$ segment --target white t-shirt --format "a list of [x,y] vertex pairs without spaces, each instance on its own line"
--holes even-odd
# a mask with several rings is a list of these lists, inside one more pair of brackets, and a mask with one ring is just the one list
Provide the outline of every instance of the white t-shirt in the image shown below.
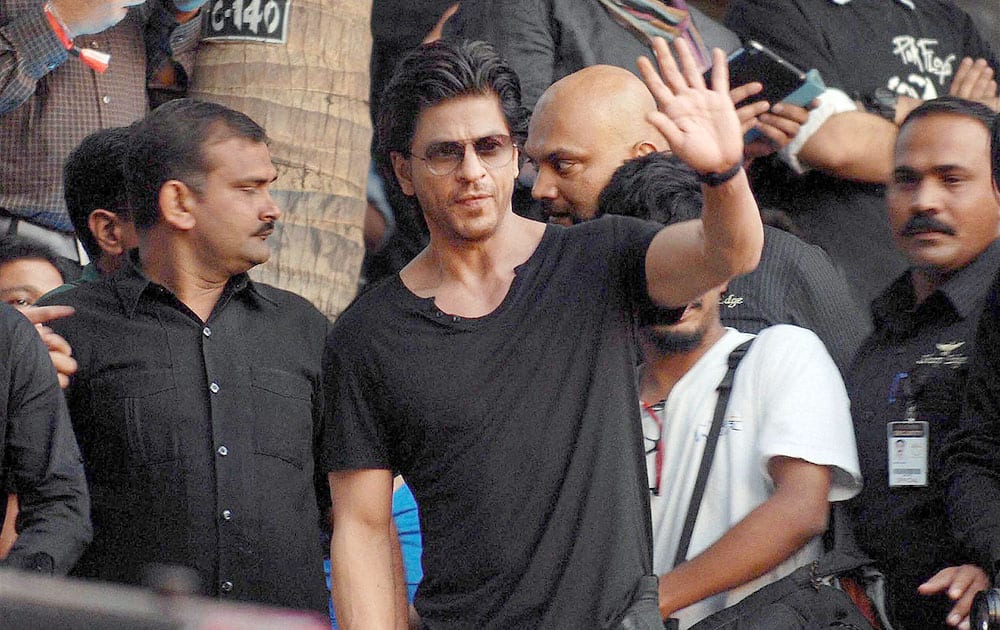
[[[737,369],[726,415],[687,557],[697,556],[770,496],[774,486],[766,468],[770,457],[781,455],[832,467],[830,501],[846,500],[860,491],[861,478],[847,394],[840,373],[819,338],[807,329],[780,324],[761,331]],[[659,496],[651,496],[655,571],[659,576],[671,570],[717,400],[717,386],[725,374],[730,351],[753,336],[729,328],[723,337],[676,383],[668,397],[664,411],[662,474]],[[683,629],[819,557],[823,546],[818,536],[779,566],[748,584],[703,600],[677,613]],[[655,438],[658,432],[654,417],[642,410],[644,436]],[[651,489],[654,485],[655,451],[646,454]],[[647,438],[646,447],[650,452],[652,443]]]

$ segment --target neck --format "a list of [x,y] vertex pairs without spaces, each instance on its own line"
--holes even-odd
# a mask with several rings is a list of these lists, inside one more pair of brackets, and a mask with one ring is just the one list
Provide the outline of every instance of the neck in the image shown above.
[[459,241],[442,237],[432,232],[431,243],[408,265],[399,274],[407,288],[420,297],[434,297],[438,307],[450,313],[467,317],[483,316],[496,308],[506,295],[514,276],[514,269],[529,258],[537,246],[545,229],[545,225],[512,214],[503,221],[495,233],[480,241]]
[[651,403],[666,399],[676,384],[698,361],[703,355],[723,337],[727,330],[718,322],[706,332],[698,346],[686,352],[664,354],[657,351],[647,341],[643,342],[644,363],[640,377],[639,390],[641,400]]
[[150,280],[167,288],[184,304],[204,322],[207,321],[229,279],[220,275],[209,272],[201,265],[193,264],[194,258],[186,255],[184,246],[168,236],[151,234],[150,238],[144,239],[140,247],[139,255],[142,265],[143,272]]
[[951,274],[931,269],[912,269],[910,273],[911,283],[913,287],[916,303],[921,304],[943,285],[949,278]]

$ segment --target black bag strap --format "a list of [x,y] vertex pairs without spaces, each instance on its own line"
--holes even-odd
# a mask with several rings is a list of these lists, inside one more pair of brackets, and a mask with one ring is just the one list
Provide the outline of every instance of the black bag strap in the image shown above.
[[718,397],[713,419],[706,442],[700,466],[674,561],[675,567],[685,561],[711,467],[733,384],[735,371],[754,339],[750,339],[736,347],[728,356],[728,370],[717,387]]

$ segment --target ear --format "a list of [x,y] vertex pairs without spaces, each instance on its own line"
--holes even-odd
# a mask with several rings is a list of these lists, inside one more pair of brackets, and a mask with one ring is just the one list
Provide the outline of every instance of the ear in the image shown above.
[[646,141],[633,145],[632,158],[642,157],[658,151],[657,147],[653,143]]
[[125,249],[121,241],[120,227],[117,214],[104,209],[96,209],[88,216],[88,227],[102,251],[112,256],[122,255]]
[[169,180],[162,185],[158,197],[160,218],[167,225],[179,230],[186,231],[192,229],[196,223],[192,211],[197,203],[197,198],[193,190],[186,184],[178,180]]
[[404,194],[408,196],[415,196],[415,189],[412,182],[412,167],[410,161],[401,153],[393,150],[390,155],[394,172],[401,189]]

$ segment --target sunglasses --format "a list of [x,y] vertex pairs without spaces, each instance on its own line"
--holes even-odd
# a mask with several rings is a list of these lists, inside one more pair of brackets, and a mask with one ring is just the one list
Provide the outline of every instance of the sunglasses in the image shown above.
[[488,169],[495,169],[507,166],[513,159],[515,145],[512,138],[508,135],[491,135],[468,141],[448,141],[433,143],[426,148],[423,156],[417,155],[411,152],[409,155],[424,162],[431,173],[438,176],[448,175],[454,172],[465,160],[467,146],[471,145],[481,164]]

